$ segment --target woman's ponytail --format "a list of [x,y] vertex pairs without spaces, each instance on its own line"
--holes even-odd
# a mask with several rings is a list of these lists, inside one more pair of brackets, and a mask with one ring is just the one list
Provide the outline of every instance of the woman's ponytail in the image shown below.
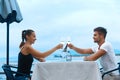
[[25,44],[26,34],[26,30],[23,30],[22,33],[22,40],[19,47],[20,48]]

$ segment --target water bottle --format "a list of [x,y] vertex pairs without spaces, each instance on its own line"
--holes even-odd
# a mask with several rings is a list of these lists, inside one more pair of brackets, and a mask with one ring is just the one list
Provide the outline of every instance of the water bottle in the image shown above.
[[66,61],[72,61],[72,54],[71,56],[70,51],[67,51],[66,56]]
[[61,55],[61,61],[64,62],[66,61],[66,52],[62,52]]

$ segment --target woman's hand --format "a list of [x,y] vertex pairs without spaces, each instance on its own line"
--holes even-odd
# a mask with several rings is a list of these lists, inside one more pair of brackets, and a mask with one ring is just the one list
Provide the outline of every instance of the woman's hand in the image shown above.
[[58,49],[62,49],[63,48],[63,44],[59,44],[54,48]]
[[39,58],[40,63],[41,62],[45,62],[45,59],[43,58]]

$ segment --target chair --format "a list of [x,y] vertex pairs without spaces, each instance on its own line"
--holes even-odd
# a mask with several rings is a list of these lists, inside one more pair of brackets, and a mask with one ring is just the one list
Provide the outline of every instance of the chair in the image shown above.
[[[102,79],[103,79],[105,75],[117,70],[119,71],[119,75],[120,73],[120,63],[118,63],[118,68],[116,68],[112,70],[105,72],[102,74]],[[101,67],[100,71],[102,69]]]
[[3,69],[5,74],[7,78],[7,80],[15,80],[15,75],[16,73],[26,77],[30,77],[29,76],[23,73],[20,73],[12,69],[13,68],[17,68],[17,67],[5,64],[3,66],[2,64],[2,69]]

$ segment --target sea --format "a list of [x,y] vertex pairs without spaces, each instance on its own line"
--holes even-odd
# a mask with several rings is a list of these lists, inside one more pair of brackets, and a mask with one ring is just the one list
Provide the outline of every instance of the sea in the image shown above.
[[[79,61],[77,62],[83,61],[84,56],[87,56],[85,55],[73,55],[68,57],[64,57],[67,55],[65,53],[63,56],[63,52],[61,56],[60,54],[50,56],[46,58],[45,57],[46,62],[62,62],[71,61],[75,62],[73,61]],[[6,57],[1,57],[0,60],[0,80],[6,80],[6,78],[5,74],[1,74],[2,71],[3,73],[2,66],[4,64],[6,64]],[[9,64],[12,65],[17,66],[17,60],[18,62],[17,57],[10,57],[9,60]],[[120,60],[120,55],[117,54],[116,57],[116,61],[119,62]],[[34,65],[37,61],[38,63],[38,61],[34,59],[33,65],[32,68],[33,70],[34,66]],[[95,61],[97,62],[100,68],[101,68],[101,66],[99,62],[99,60]]]

